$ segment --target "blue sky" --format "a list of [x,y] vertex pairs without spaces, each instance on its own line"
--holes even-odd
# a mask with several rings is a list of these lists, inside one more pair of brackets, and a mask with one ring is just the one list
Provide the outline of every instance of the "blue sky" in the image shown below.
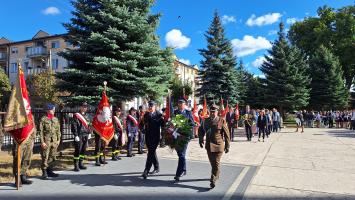
[[[175,52],[179,59],[190,64],[195,64],[199,65],[201,58],[197,50],[206,47],[206,43],[204,35],[210,24],[215,10],[219,12],[220,16],[224,19],[227,36],[232,42],[235,54],[244,61],[249,71],[257,75],[261,74],[258,67],[262,61],[262,57],[270,47],[270,43],[277,38],[275,34],[278,29],[278,22],[283,21],[286,25],[286,30],[296,20],[301,20],[308,16],[316,16],[316,12],[319,6],[327,5],[331,7],[338,8],[353,4],[353,0],[235,0],[156,0],[156,4],[151,12],[161,12],[162,14],[160,25],[156,33],[160,36],[162,48],[168,45],[175,47]],[[41,29],[51,34],[58,34],[66,32],[61,23],[68,22],[71,16],[70,12],[72,8],[68,0],[5,0],[1,2],[0,11],[0,37],[5,37],[11,40],[16,41],[30,39],[37,31]]]

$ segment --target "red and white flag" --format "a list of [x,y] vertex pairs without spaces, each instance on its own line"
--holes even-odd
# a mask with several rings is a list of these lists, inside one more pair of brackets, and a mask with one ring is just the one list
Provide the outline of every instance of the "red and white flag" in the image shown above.
[[29,98],[23,71],[20,65],[18,67],[18,78],[15,82],[12,91],[8,107],[8,110],[4,122],[4,130],[11,133],[12,136],[17,144],[20,145],[25,142],[31,135],[35,131],[35,127]]
[[198,109],[196,99],[194,99],[194,106],[192,110],[193,119],[194,121],[197,125],[198,126],[200,125],[200,121],[198,113]]
[[114,130],[112,118],[112,113],[111,111],[109,102],[105,91],[103,91],[102,96],[102,98],[98,106],[98,108],[92,123],[93,129],[96,133],[100,135],[101,139],[102,139],[108,144],[113,137],[114,135]]

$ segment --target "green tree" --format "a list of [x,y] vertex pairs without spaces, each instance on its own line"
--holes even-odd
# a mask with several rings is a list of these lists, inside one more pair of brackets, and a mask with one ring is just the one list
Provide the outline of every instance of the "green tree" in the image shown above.
[[318,47],[322,45],[329,49],[332,53],[338,57],[343,71],[343,75],[347,88],[350,89],[352,82],[355,77],[355,62],[354,58],[355,52],[355,6],[351,5],[337,10],[326,6],[318,8],[318,17],[309,17],[302,21],[298,22],[291,26],[289,33],[290,41],[310,56],[314,54]]
[[330,50],[323,46],[320,46],[310,60],[310,72],[312,78],[311,85],[310,99],[310,103],[309,107],[313,109],[321,110],[340,109],[346,108],[348,101],[349,95],[344,82],[342,78],[342,72],[338,58],[332,54]]
[[0,69],[0,105],[1,105],[0,107],[4,106],[4,102],[7,102],[9,95],[10,95],[11,87],[8,76],[6,74],[3,70],[4,69]]
[[150,9],[153,5],[154,0],[133,0],[129,1],[113,0],[77,0],[72,2],[75,9],[72,13],[74,17],[72,18],[70,23],[63,24],[68,31],[68,36],[67,40],[77,48],[73,49],[69,49],[62,54],[70,63],[67,70],[62,73],[58,73],[58,78],[62,80],[58,85],[61,91],[69,91],[70,95],[68,101],[73,102],[83,101],[84,100],[90,103],[98,102],[100,98],[100,93],[103,89],[103,82],[108,81],[107,90],[108,96],[116,101],[130,100],[135,97],[142,96],[149,98],[157,98],[166,93],[173,73],[172,69],[173,59],[171,49],[161,49],[159,45],[159,39],[155,32],[158,26],[160,14],[151,14]]
[[31,100],[31,103],[35,105],[36,106],[41,107],[45,105],[45,104],[49,102],[54,103],[58,103],[60,102],[58,96],[58,91],[56,87],[56,80],[52,70],[48,69],[49,70],[45,70],[40,73],[27,77],[27,84]]
[[278,39],[273,44],[272,49],[268,51],[268,55],[264,56],[266,60],[259,69],[265,74],[266,79],[263,80],[263,86],[265,89],[265,102],[271,106],[277,106],[284,115],[285,110],[298,109],[307,106],[309,99],[309,89],[310,79],[308,73],[308,65],[304,56],[296,47],[289,45],[285,36],[283,23],[280,23],[280,29],[278,33]]
[[207,42],[207,49],[200,49],[199,52],[204,58],[201,62],[201,67],[202,69],[199,73],[199,77],[201,81],[201,87],[197,91],[202,101],[205,95],[208,102],[222,98],[229,101],[230,104],[235,104],[237,101],[239,96],[237,88],[238,86],[238,80],[236,68],[236,58],[233,54],[232,47],[230,42],[225,36],[225,31],[222,25],[221,20],[217,12],[214,13],[214,18],[211,25],[205,35]]
[[180,98],[183,97],[184,92],[186,97],[192,94],[192,88],[191,84],[187,83],[183,83],[179,78],[175,77],[175,79],[174,77],[170,86],[171,93],[172,97],[172,101],[174,106],[177,106],[179,97]]
[[243,60],[240,60],[239,64],[237,68],[237,78],[239,82],[237,89],[239,94],[238,103],[242,105],[244,105],[247,100],[247,93],[249,84],[249,78],[253,76],[248,72],[246,71]]

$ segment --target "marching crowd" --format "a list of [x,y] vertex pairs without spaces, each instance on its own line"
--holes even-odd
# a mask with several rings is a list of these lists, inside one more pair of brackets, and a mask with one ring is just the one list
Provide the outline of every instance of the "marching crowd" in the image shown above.
[[[104,153],[107,146],[111,147],[111,158],[113,162],[122,159],[119,155],[125,145],[127,157],[134,157],[133,146],[137,140],[138,154],[148,153],[142,176],[145,180],[151,175],[159,173],[160,169],[156,151],[159,145],[164,147],[164,134],[166,110],[158,111],[155,101],[149,101],[147,111],[142,105],[136,110],[133,106],[124,118],[120,107],[113,107],[112,114],[112,119],[114,126],[114,136],[110,142],[105,142],[92,128],[92,116],[87,113],[88,106],[87,102],[82,103],[78,112],[72,116],[71,130],[74,136],[74,145],[75,149],[73,157],[74,171],[78,172],[87,169],[84,161],[86,157],[88,142],[93,134],[95,138],[95,166],[100,166],[107,163]],[[196,117],[194,112],[187,108],[186,99],[181,98],[178,103],[178,107],[172,113],[183,115],[191,125],[191,131],[199,140],[200,148],[205,148],[212,168],[211,172],[210,187],[214,188],[220,173],[220,161],[222,154],[229,152],[230,142],[235,140],[235,130],[239,125],[244,126],[246,139],[251,142],[253,136],[257,134],[259,142],[264,142],[272,132],[280,132],[283,121],[281,115],[276,108],[270,109],[252,109],[247,105],[243,111],[230,106],[226,109],[221,108],[214,104],[207,111],[207,115],[203,116],[204,109],[200,109]],[[52,170],[56,160],[57,149],[60,143],[61,135],[59,121],[54,115],[55,107],[52,103],[46,106],[47,114],[41,118],[38,132],[41,143],[42,171],[42,180],[47,178],[60,176]],[[296,113],[295,117],[297,125],[297,131],[305,126],[313,127],[315,122],[317,128],[326,126],[333,127],[335,122],[337,128],[344,128],[351,127],[355,130],[355,109],[351,111],[337,112],[312,112],[300,111]],[[21,149],[22,158],[21,163],[20,180],[22,184],[32,184],[26,173],[30,166],[34,139],[37,135],[35,131]],[[187,175],[186,162],[186,153],[188,144],[184,144],[181,149],[177,149],[178,163],[174,181],[179,182],[181,177]],[[17,161],[16,145],[14,145],[13,152],[14,161],[13,170],[14,175],[17,176]]]

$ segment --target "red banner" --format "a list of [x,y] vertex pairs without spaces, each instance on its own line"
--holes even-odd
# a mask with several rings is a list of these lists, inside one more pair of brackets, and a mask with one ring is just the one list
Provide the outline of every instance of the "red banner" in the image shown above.
[[18,78],[16,81],[12,90],[7,113],[5,119],[4,127],[5,131],[10,132],[16,143],[20,145],[26,141],[35,130],[35,127],[29,98],[23,71],[20,65],[18,67]]
[[114,135],[114,130],[112,118],[112,113],[111,111],[109,102],[105,92],[105,90],[102,94],[102,98],[98,106],[98,108],[95,116],[92,123],[94,131],[98,134],[100,135],[101,139],[105,141],[108,144],[113,137]]
[[192,110],[193,119],[195,123],[199,126],[200,122],[200,120],[198,114],[198,109],[196,99],[194,99],[194,106]]

